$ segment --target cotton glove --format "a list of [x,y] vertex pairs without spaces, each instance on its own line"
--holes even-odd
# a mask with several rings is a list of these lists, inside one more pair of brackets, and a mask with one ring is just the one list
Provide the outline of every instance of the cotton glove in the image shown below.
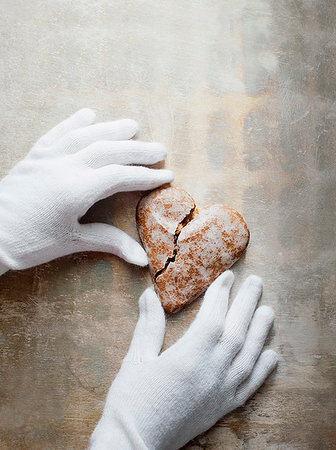
[[128,140],[137,132],[138,126],[136,122],[130,119],[94,124],[95,114],[91,109],[82,109],[44,135],[33,147],[24,160],[18,163],[0,183],[0,274],[10,269],[25,269],[71,253],[83,251],[99,251],[113,253],[132,263],[143,266],[147,264],[147,257],[141,246],[129,236],[114,226],[99,223],[80,225],[79,220],[94,203],[117,192],[152,189],[173,179],[172,172],[165,170],[157,170],[131,165],[153,164],[164,159],[167,151],[161,144]]
[[91,450],[120,449],[177,449],[199,434],[207,430],[223,416],[243,404],[263,383],[278,362],[277,354],[271,350],[261,351],[274,318],[272,309],[264,305],[255,310],[262,291],[262,280],[254,275],[247,278],[227,313],[228,297],[234,277],[232,271],[227,271],[215,280],[207,291],[202,305],[194,321],[183,337],[159,356],[165,333],[165,316],[157,296],[152,289],[147,289],[139,300],[140,315],[128,353],[123,362],[120,370],[109,391],[103,414],[91,438]]

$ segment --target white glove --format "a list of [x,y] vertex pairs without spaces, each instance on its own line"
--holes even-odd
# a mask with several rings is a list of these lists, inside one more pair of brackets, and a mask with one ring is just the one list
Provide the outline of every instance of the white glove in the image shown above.
[[147,257],[145,252],[137,242],[119,229],[105,224],[89,224],[81,225],[78,221],[95,202],[121,191],[143,190],[152,189],[173,179],[172,172],[165,170],[154,170],[129,164],[153,164],[166,158],[166,150],[162,145],[129,140],[136,132],[138,127],[136,122],[128,119],[91,125],[96,117],[91,109],[82,109],[44,135],[34,146],[25,159],[18,163],[0,183],[0,274],[10,269],[25,269],[71,253],[83,251],[99,251],[113,253],[134,264],[147,265]]
[[227,314],[228,297],[234,277],[232,271],[227,271],[215,280],[207,291],[202,305],[194,321],[183,337],[159,356],[165,333],[165,315],[157,297],[152,289],[147,289],[139,300],[140,315],[128,353],[109,391],[103,414],[91,438],[91,450],[116,449],[177,449],[199,434],[210,428],[224,415],[242,405],[262,384],[277,364],[278,356],[273,350],[261,351],[274,318],[272,309],[264,305],[255,310],[262,291],[262,280],[255,276],[250,276],[245,281]]

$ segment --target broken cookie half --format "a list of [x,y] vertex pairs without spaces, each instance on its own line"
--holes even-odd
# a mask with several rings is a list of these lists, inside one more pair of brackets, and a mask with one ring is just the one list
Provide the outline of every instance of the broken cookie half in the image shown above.
[[177,312],[181,307],[195,299],[224,271],[233,265],[239,258],[247,247],[249,239],[249,231],[245,222],[241,215],[231,208],[221,205],[213,205],[198,210],[192,197],[184,190],[173,187],[164,187],[153,191],[140,200],[137,207],[137,224],[140,236],[149,260],[149,267],[156,291],[166,312]]

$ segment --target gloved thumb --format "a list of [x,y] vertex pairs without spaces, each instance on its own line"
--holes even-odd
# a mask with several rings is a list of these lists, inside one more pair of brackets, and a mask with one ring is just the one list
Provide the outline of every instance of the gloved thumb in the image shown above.
[[78,237],[79,241],[77,251],[97,251],[115,254],[128,262],[141,266],[146,266],[148,263],[147,255],[141,245],[123,231],[111,225],[99,223],[94,223],[90,224],[84,224],[80,226],[79,236]]
[[139,317],[133,336],[129,350],[124,360],[128,362],[142,362],[149,361],[157,357],[162,347],[165,333],[165,315],[159,299],[153,288],[147,288],[141,296],[139,300]]

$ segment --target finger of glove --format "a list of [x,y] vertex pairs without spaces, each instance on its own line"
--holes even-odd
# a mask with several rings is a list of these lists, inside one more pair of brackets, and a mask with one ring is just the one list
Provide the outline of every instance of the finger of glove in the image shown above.
[[79,251],[99,251],[114,254],[127,261],[128,262],[141,266],[146,266],[148,262],[147,256],[140,244],[124,232],[114,226],[101,223],[94,223],[90,224],[81,224],[79,230]]
[[165,333],[165,315],[159,299],[153,288],[149,288],[144,291],[139,300],[139,318],[134,333],[129,350],[125,358],[125,361],[138,362],[144,362],[149,361],[157,357],[162,347]]
[[261,306],[256,311],[253,317],[247,333],[245,342],[242,348],[233,361],[230,370],[232,376],[240,383],[246,378],[248,377],[252,370],[256,361],[260,354],[270,329],[274,320],[274,312],[269,306]]
[[78,111],[74,114],[68,118],[57,125],[39,139],[36,145],[42,147],[47,147],[54,144],[58,140],[71,131],[90,125],[94,122],[96,115],[94,111],[88,108],[85,108]]
[[158,143],[149,143],[130,140],[124,141],[99,141],[92,144],[74,155],[74,157],[90,167],[97,168],[112,164],[121,164],[125,165],[132,164],[149,165],[154,164],[165,159],[167,155],[167,151],[164,146]]
[[110,141],[130,139],[138,132],[138,124],[134,120],[128,119],[124,119],[116,121],[100,123],[77,129],[77,130],[67,133],[64,137],[55,143],[56,146],[55,151],[65,154],[73,154],[97,141],[112,140]]
[[224,327],[223,342],[231,356],[234,357],[238,352],[244,343],[247,330],[260,297],[262,293],[262,281],[258,276],[250,275],[244,282],[232,304],[226,316]]
[[275,368],[278,363],[279,358],[277,353],[272,350],[266,350],[261,354],[256,363],[250,376],[237,387],[235,398],[238,406],[243,405],[260,387]]
[[110,165],[94,170],[91,175],[92,178],[87,186],[95,196],[94,202],[105,198],[118,192],[123,192],[153,189],[163,184],[171,182],[173,180],[174,176],[172,172],[168,170],[161,170],[151,169],[143,167],[115,165]]
[[205,294],[203,302],[199,311],[194,321],[187,332],[198,336],[210,339],[210,342],[217,342],[224,329],[224,324],[230,291],[235,277],[231,271],[227,271],[223,273],[210,285]]

